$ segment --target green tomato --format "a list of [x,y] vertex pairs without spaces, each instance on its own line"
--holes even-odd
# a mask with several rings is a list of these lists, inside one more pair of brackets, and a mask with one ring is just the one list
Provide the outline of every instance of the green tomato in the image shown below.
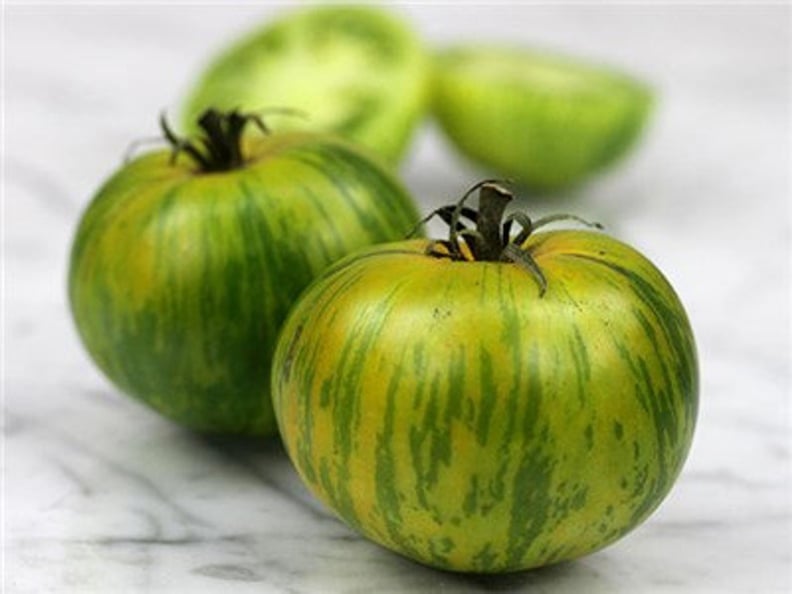
[[[276,430],[269,392],[270,364],[278,331],[292,303],[309,282],[329,264],[362,246],[402,238],[418,218],[413,203],[399,182],[390,173],[342,140],[306,132],[275,133],[237,146],[234,139],[211,133],[202,141],[186,144],[168,132],[183,151],[175,161],[167,150],[146,154],[121,167],[99,190],[80,219],[71,254],[68,286],[71,308],[81,340],[100,369],[121,390],[187,427],[206,432],[273,434]],[[204,121],[208,130],[240,130],[248,117],[236,113]]]
[[551,191],[573,185],[612,164],[625,154],[640,135],[652,107],[652,95],[644,84],[611,70],[586,64],[564,57],[512,48],[464,46],[443,52],[436,61],[433,100],[433,110],[449,139],[468,158],[500,175],[513,180],[532,190]]
[[303,129],[335,133],[371,149],[388,163],[398,164],[428,103],[429,59],[420,42],[407,25],[392,15],[376,8],[328,6],[305,9],[276,20],[263,29],[252,33],[221,54],[202,75],[186,101],[183,112],[185,126],[190,130],[198,114],[210,107],[253,111],[285,107],[303,112],[305,118],[272,116],[268,121],[277,130]]
[[[379,245],[351,255],[329,269],[303,293],[284,326],[273,363],[273,401],[283,441],[296,468],[310,490],[344,521],[377,543],[424,564],[453,571],[494,573],[522,570],[582,556],[614,542],[647,518],[670,490],[681,469],[693,437],[698,399],[698,374],[694,340],[685,310],[669,283],[651,262],[632,248],[604,234],[585,230],[530,232],[549,220],[534,223],[507,245],[500,244],[497,212],[480,208],[477,233],[440,242],[417,240]],[[452,222],[453,209],[439,213]]]

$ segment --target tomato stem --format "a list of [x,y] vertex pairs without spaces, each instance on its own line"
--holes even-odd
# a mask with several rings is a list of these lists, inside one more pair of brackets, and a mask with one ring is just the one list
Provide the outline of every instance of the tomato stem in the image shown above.
[[242,112],[237,109],[222,111],[211,108],[203,112],[198,120],[199,133],[196,138],[179,137],[171,128],[164,113],[160,116],[160,125],[164,138],[172,148],[171,162],[174,163],[180,153],[184,153],[190,157],[202,172],[229,171],[243,167],[246,161],[242,151],[242,136],[248,124],[253,123],[264,135],[272,132],[262,119],[263,113],[276,113],[293,116],[306,117],[301,111],[285,108],[274,108],[252,112]]
[[[560,221],[569,220],[599,229],[603,227],[598,223],[591,223],[575,215],[561,214],[550,215],[533,221],[525,212],[517,211],[505,216],[506,207],[514,198],[513,194],[496,180],[485,180],[474,185],[456,204],[444,206],[434,211],[417,224],[416,229],[435,216],[439,216],[449,227],[449,236],[447,240],[431,241],[426,254],[458,261],[508,262],[515,264],[535,277],[542,296],[547,288],[547,281],[542,271],[524,244],[536,229]],[[477,189],[479,193],[479,205],[478,210],[465,206],[465,202]],[[515,223],[521,228],[518,234],[512,236],[512,228]],[[471,222],[476,228],[467,227]],[[466,247],[464,251],[461,241]]]
[[479,192],[479,208],[476,226],[479,235],[475,251],[475,259],[485,261],[500,261],[505,245],[501,231],[501,227],[506,207],[513,199],[513,195],[506,189],[494,183],[482,185]]
[[229,171],[243,167],[245,162],[241,146],[242,135],[248,123],[254,123],[264,134],[269,132],[260,115],[252,113],[243,113],[236,109],[226,112],[209,108],[197,119],[200,132],[197,138],[193,139],[178,136],[170,127],[163,112],[160,121],[160,125],[165,138],[172,148],[171,160],[173,163],[181,152],[188,155],[198,167],[201,172]]

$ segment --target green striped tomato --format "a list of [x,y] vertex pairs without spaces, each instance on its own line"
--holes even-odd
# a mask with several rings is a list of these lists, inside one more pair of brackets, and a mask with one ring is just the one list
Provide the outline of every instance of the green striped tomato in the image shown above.
[[69,276],[69,294],[73,316],[82,341],[98,366],[116,386],[175,421],[200,431],[263,434],[276,432],[269,391],[269,367],[277,333],[290,306],[309,281],[332,262],[364,245],[401,238],[418,219],[411,199],[392,175],[345,142],[326,136],[304,133],[276,133],[248,145],[248,157],[241,167],[226,171],[203,172],[184,154],[173,163],[167,150],[147,154],[122,167],[101,187],[80,220],[72,248]]
[[257,110],[282,106],[300,109],[306,118],[271,118],[269,123],[277,130],[300,129],[335,133],[367,147],[391,164],[398,164],[428,103],[430,65],[428,55],[419,39],[407,24],[390,12],[373,7],[355,6],[323,6],[297,10],[275,19],[263,28],[252,32],[221,53],[201,74],[184,105],[185,126],[191,129],[198,114],[208,108]]
[[273,363],[273,400],[280,431],[290,457],[310,490],[353,528],[389,549],[434,567],[465,572],[505,572],[531,568],[582,556],[615,541],[648,517],[672,487],[691,444],[697,408],[697,365],[693,335],[682,305],[662,273],[637,251],[604,234],[581,229],[532,234],[522,249],[530,254],[548,282],[543,295],[534,276],[513,262],[457,261],[426,253],[431,241],[415,240],[377,246],[345,258],[316,280],[302,296],[285,323]]
[[433,110],[447,136],[463,155],[491,170],[534,190],[551,191],[577,184],[621,158],[635,144],[651,111],[652,95],[648,87],[639,81],[609,69],[546,53],[494,46],[461,46],[447,50],[438,56],[435,70]]

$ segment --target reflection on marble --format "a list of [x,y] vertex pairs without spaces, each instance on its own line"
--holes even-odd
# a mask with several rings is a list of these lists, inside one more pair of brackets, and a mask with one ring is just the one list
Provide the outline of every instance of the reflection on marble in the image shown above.
[[[459,592],[494,591],[618,593],[671,592],[791,592],[790,457],[789,226],[790,99],[789,8],[781,6],[494,6],[407,5],[402,8],[433,41],[498,35],[587,53],[642,73],[661,90],[658,114],[642,149],[621,168],[578,191],[526,203],[537,213],[568,209],[607,223],[609,231],[642,249],[667,273],[687,305],[699,341],[702,376],[700,424],[690,459],[674,492],[650,520],[614,546],[581,560],[523,574],[488,578],[459,576],[423,568],[363,540],[333,518],[303,488],[278,443],[201,438],[184,431],[115,392],[93,368],[80,348],[69,319],[64,288],[68,248],[77,216],[100,180],[116,165],[130,140],[151,134],[159,109],[171,105],[212,48],[276,7],[56,5],[6,6],[3,213],[3,330],[5,591],[23,594],[50,592]],[[458,160],[429,126],[405,169],[405,179],[427,209],[456,196],[480,175]]]

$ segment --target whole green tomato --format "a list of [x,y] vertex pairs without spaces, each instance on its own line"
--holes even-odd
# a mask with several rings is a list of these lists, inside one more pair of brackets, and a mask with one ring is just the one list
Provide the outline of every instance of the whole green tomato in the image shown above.
[[[485,183],[478,212],[460,204],[437,211],[452,227],[449,240],[396,242],[368,248],[333,265],[304,292],[285,323],[273,362],[273,401],[283,441],[302,479],[313,493],[347,523],[371,539],[416,561],[447,570],[494,573],[522,570],[582,556],[614,542],[647,518],[670,490],[681,469],[693,437],[698,398],[698,374],[694,340],[685,310],[667,280],[647,259],[626,244],[591,230],[532,231],[560,217],[532,221],[524,215],[511,215],[501,224],[504,207],[512,195],[496,184]],[[514,224],[523,226],[519,234],[510,233]]]
[[72,313],[82,341],[99,368],[120,389],[172,419],[194,429],[211,432],[269,434],[277,432],[269,392],[271,358],[280,326],[296,297],[318,273],[338,258],[369,244],[402,238],[418,218],[411,198],[391,174],[344,141],[325,135],[299,132],[242,135],[250,120],[263,124],[256,116],[235,111],[223,113],[210,110],[201,118],[199,139],[179,138],[165,124],[163,128],[175,150],[150,152],[121,167],[100,189],[81,217],[72,248],[68,288]]

